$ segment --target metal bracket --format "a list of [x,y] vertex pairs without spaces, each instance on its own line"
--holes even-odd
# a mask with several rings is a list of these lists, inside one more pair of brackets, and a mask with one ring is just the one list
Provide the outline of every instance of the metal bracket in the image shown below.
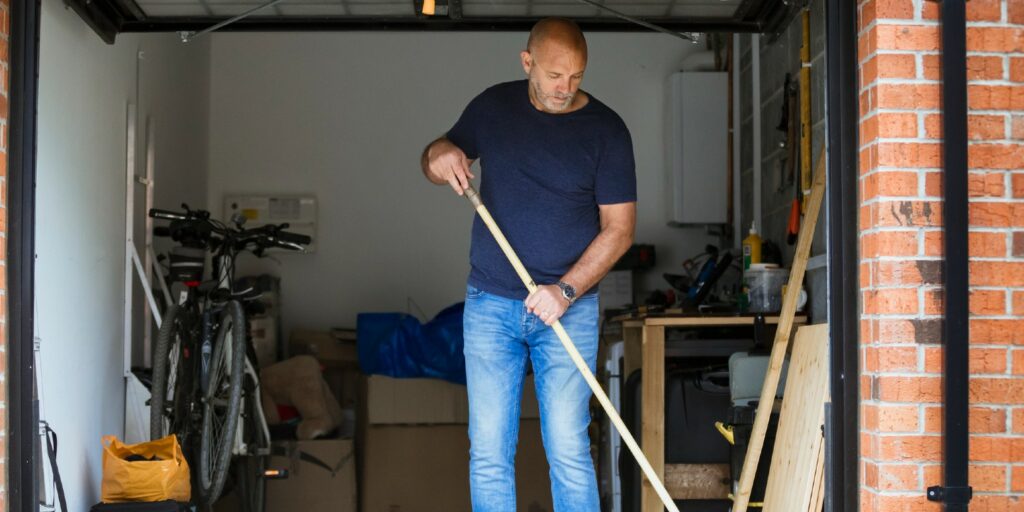
[[969,503],[973,495],[972,487],[968,486],[958,487],[954,487],[932,486],[927,489],[927,499],[930,501],[956,505],[965,505]]
[[248,10],[238,15],[223,21],[201,31],[179,31],[178,34],[183,43],[188,43],[201,36],[245,18],[258,11],[265,9],[283,1],[284,0],[272,0],[268,2]]

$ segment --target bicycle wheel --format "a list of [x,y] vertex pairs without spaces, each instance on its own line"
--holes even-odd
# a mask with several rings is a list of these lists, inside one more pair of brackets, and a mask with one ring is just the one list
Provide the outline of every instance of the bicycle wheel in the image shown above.
[[181,308],[177,305],[172,305],[166,310],[158,333],[153,356],[153,375],[150,406],[150,438],[154,440],[164,437],[172,433],[177,434],[179,443],[185,446],[190,432],[190,402],[191,386],[187,377],[188,373],[187,362],[183,360],[182,344],[187,338],[188,334]]
[[[270,451],[269,439],[264,434],[264,419],[260,411],[259,395],[257,377],[247,372],[244,382],[243,413],[243,440],[247,448],[247,455],[237,462],[235,472],[242,512],[264,512],[265,502],[265,480],[264,476]],[[251,350],[247,350],[250,360],[253,360]]]
[[222,312],[210,364],[209,386],[204,394],[203,405],[203,416],[199,456],[200,494],[205,504],[212,504],[220,497],[229,469],[241,405],[244,365],[245,319],[241,304],[236,301],[229,301]]

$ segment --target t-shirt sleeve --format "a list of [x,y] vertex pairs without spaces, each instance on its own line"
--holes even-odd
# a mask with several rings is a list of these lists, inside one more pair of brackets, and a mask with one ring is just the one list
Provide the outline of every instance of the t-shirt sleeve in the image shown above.
[[615,129],[611,131],[598,164],[595,188],[595,197],[598,204],[614,204],[632,202],[637,201],[636,186],[635,163],[631,137],[625,124],[620,121]]
[[463,151],[469,160],[473,160],[479,157],[479,142],[481,130],[484,126],[484,94],[480,94],[469,103],[453,127],[447,132],[446,137]]

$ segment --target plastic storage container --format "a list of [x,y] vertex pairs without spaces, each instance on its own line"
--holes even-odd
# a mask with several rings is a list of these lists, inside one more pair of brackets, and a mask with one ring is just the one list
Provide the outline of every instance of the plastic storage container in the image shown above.
[[756,313],[764,313],[777,312],[781,310],[782,296],[782,287],[788,282],[789,270],[779,268],[775,265],[767,264],[754,264],[744,272],[744,286],[747,291],[748,303],[748,311]]

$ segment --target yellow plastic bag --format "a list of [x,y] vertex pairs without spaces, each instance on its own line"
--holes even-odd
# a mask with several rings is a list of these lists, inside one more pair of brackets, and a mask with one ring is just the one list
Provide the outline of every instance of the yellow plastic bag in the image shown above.
[[[104,436],[103,475],[101,487],[101,498],[104,503],[137,501],[150,502],[168,500],[189,502],[191,495],[189,467],[175,436],[171,435],[158,440],[131,445],[126,445],[114,436]],[[125,460],[134,455],[153,460]]]

